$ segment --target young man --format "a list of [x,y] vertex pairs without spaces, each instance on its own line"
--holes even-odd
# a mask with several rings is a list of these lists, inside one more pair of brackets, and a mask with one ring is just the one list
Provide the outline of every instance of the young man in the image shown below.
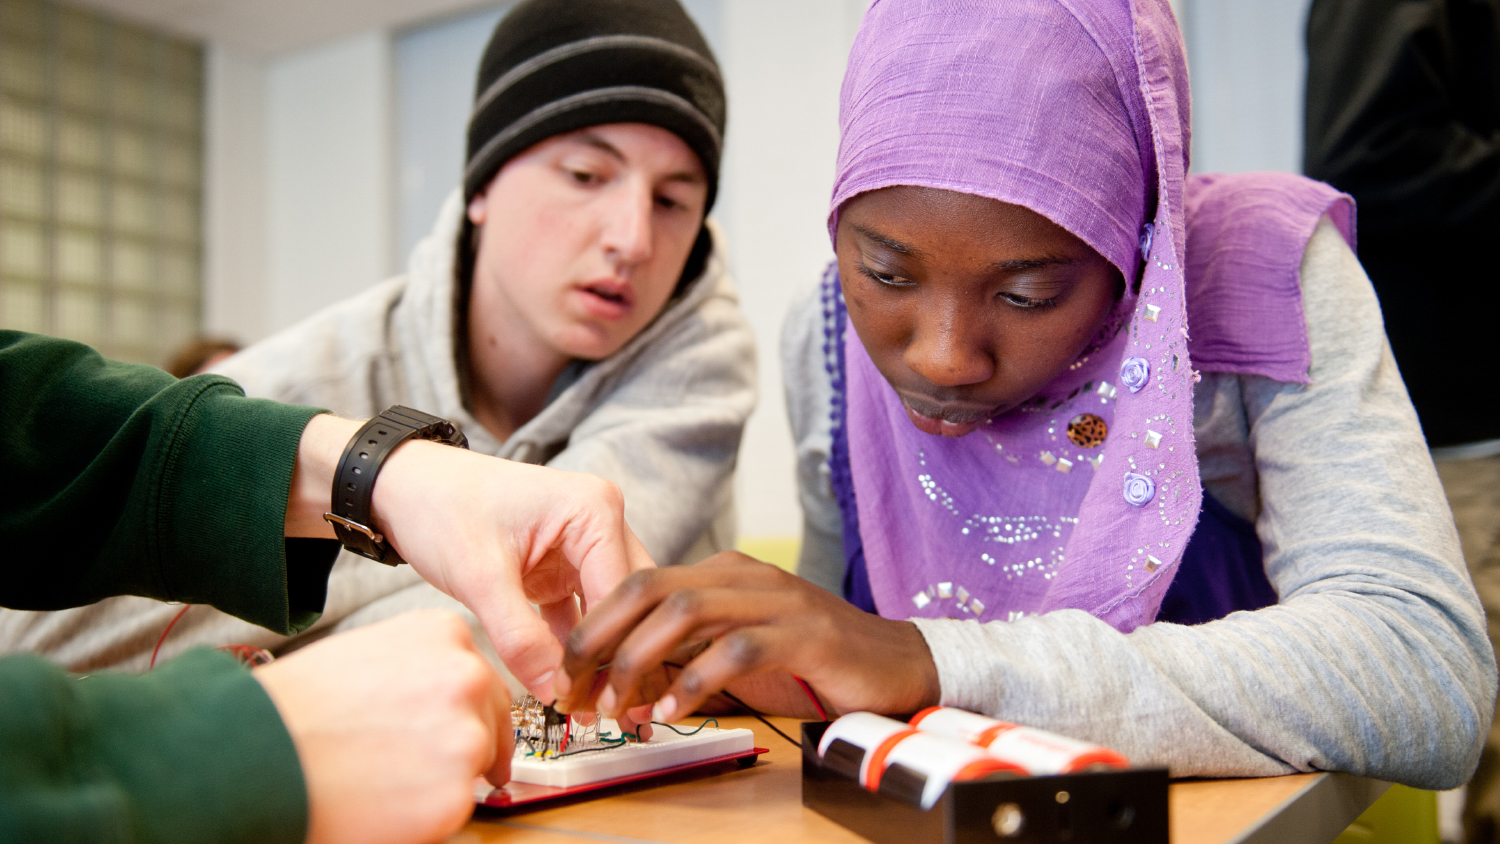
[[[479,70],[462,193],[449,199],[431,235],[413,252],[408,272],[254,346],[217,368],[254,396],[325,407],[345,416],[368,416],[400,403],[455,421],[476,452],[604,476],[623,490],[630,524],[653,559],[663,564],[694,560],[730,546],[732,473],[741,433],[755,399],[753,339],[727,275],[722,242],[707,214],[715,198],[725,114],[723,84],[708,46],[676,0],[531,0],[516,7],[496,28]],[[0,649],[40,651],[79,671],[106,665],[141,668],[175,609],[136,599],[119,599],[99,606],[46,617],[9,613],[0,618]],[[356,626],[411,608],[454,605],[407,568],[393,569],[345,554],[333,572],[321,630]],[[205,608],[195,608],[171,631],[164,654],[194,643],[247,643],[280,650],[289,641]]]

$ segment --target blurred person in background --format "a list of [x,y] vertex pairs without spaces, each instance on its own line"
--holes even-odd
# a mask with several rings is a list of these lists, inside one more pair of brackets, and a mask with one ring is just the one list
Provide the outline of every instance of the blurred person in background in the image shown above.
[[[480,62],[462,182],[410,259],[408,272],[253,345],[214,369],[240,383],[249,396],[329,408],[346,417],[368,417],[398,403],[453,421],[478,453],[602,476],[624,492],[627,519],[654,561],[687,563],[733,546],[732,474],[742,432],[755,400],[753,337],[729,278],[721,231],[706,216],[715,201],[726,109],[723,79],[708,46],[677,0],[527,0],[500,20]],[[467,611],[406,567],[390,567],[346,553],[334,568],[321,623],[290,641],[206,607],[193,607],[170,632],[163,655],[196,644],[244,643],[282,653],[315,636],[377,621],[404,610],[425,607]],[[78,671],[110,666],[141,669],[177,608],[141,599],[119,597],[88,608],[48,614],[0,612],[0,651],[35,650]]]
[[241,344],[225,338],[209,336],[199,336],[175,351],[168,359],[163,368],[170,374],[180,379],[205,372],[222,362],[241,350]]
[[[1500,416],[1493,412],[1500,386],[1500,371],[1491,364],[1500,296],[1493,251],[1500,238],[1500,3],[1495,0],[1314,0],[1308,20],[1305,172],[1353,195],[1359,208],[1358,256],[1378,292],[1388,338],[1422,425],[1457,524],[1468,569],[1487,612],[1491,641],[1500,641]],[[1465,802],[1464,827],[1469,844],[1500,841],[1500,727],[1491,730]]]

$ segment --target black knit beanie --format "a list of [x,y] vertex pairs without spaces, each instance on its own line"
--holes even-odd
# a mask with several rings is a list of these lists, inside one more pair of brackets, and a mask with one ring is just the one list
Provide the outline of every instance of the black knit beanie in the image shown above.
[[498,23],[481,61],[476,88],[476,101],[469,123],[464,195],[466,201],[481,193],[505,161],[548,137],[599,124],[630,122],[652,124],[674,132],[698,155],[708,181],[706,211],[715,200],[726,113],[724,88],[718,65],[697,27],[676,0],[524,0]]

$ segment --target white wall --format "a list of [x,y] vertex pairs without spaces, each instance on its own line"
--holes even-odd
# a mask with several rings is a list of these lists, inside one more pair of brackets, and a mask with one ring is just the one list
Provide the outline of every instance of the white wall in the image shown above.
[[478,62],[491,32],[508,4],[411,30],[395,37],[396,154],[399,189],[397,208],[399,254],[403,263],[419,240],[431,230],[437,213],[447,195],[457,187],[463,171],[467,124],[473,102]]
[[1304,92],[1306,68],[1305,29],[1310,0],[1178,0],[1174,5],[1186,40],[1193,97],[1191,164],[1195,172],[1242,172],[1260,170],[1301,172]]
[[754,329],[759,353],[760,403],[746,430],[737,476],[740,533],[747,537],[800,536],[801,516],[795,489],[793,452],[783,397],[779,347],[780,329],[788,304],[795,294],[814,284],[833,255],[825,224],[838,144],[838,97],[845,61],[866,2],[859,0],[809,3],[802,0],[723,0],[724,53],[721,57],[727,81],[730,112],[724,171],[726,198],[718,212],[731,236],[731,263],[746,314]]
[[204,331],[246,341],[263,336],[267,331],[268,296],[266,291],[268,243],[266,132],[266,61],[212,44],[207,50],[204,172]]
[[271,63],[267,77],[268,99],[269,329],[286,327],[317,309],[347,297],[390,275],[397,265],[394,232],[392,65],[391,39],[386,32],[370,32],[279,59]]
[[391,43],[386,32],[369,32],[308,50],[272,57],[257,57],[210,44],[208,51],[205,162],[205,329],[251,343],[392,274],[396,266]]

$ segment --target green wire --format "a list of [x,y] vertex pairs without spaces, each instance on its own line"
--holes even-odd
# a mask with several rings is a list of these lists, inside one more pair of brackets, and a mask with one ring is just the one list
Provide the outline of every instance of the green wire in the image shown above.
[[[577,754],[610,749],[622,746],[631,740],[639,741],[638,734],[622,730],[619,737],[599,735],[597,739],[604,747],[581,748],[556,754],[554,758],[560,758]],[[694,736],[712,724],[717,729],[721,728],[716,718],[709,718],[692,731],[685,732],[670,724],[652,721],[652,723],[666,728],[681,736]],[[521,739],[532,751],[526,756],[540,755],[545,758],[545,754],[537,753],[529,740]]]

